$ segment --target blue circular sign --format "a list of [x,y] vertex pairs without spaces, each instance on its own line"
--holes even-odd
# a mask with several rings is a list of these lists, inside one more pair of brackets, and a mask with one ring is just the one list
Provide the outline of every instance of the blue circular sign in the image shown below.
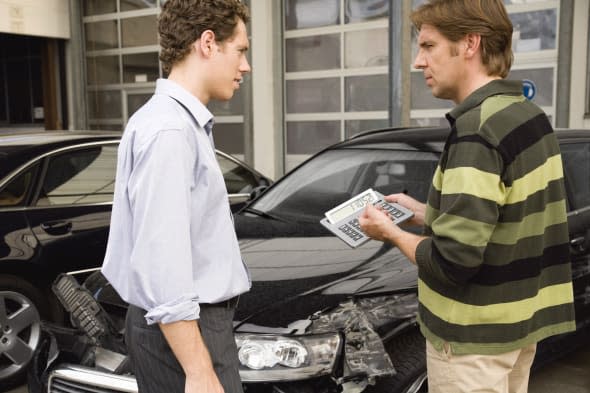
[[537,88],[534,82],[530,80],[526,79],[522,81],[523,85],[523,94],[528,100],[532,100],[535,97]]

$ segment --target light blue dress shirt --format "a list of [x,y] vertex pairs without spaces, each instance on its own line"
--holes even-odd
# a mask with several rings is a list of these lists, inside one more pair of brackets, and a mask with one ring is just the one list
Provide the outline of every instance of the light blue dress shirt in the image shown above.
[[115,189],[109,239],[102,272],[115,289],[124,300],[147,311],[146,320],[149,324],[199,319],[199,303],[217,303],[247,291],[250,287],[249,275],[242,261],[233,223],[223,176],[217,162],[211,133],[212,115],[198,99],[173,81],[159,78],[154,96],[130,118],[119,146]]

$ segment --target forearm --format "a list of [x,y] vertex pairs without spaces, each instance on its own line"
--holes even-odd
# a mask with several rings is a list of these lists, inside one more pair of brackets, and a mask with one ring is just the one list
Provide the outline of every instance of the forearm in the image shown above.
[[189,321],[180,321],[164,324],[159,324],[164,336],[171,348],[184,371],[186,376],[197,375],[201,375],[214,372],[209,352],[202,338],[197,320],[191,320]]
[[426,237],[418,235],[398,229],[390,233],[387,240],[398,248],[412,263],[416,264],[416,251],[418,244],[426,238]]

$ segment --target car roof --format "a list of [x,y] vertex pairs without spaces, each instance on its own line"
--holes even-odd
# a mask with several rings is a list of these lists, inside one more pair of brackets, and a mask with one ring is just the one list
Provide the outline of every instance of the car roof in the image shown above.
[[558,128],[555,129],[558,139],[563,142],[574,142],[582,140],[590,141],[590,129],[566,129]]
[[0,134],[0,180],[17,168],[38,156],[60,148],[87,143],[106,141],[115,141],[121,138],[121,133],[116,132],[92,131],[17,131],[13,132],[4,132]]
[[428,151],[441,151],[445,140],[449,133],[449,129],[444,127],[406,127],[402,128],[390,128],[367,131],[356,135],[338,144],[331,146],[334,148],[359,148],[392,149],[402,149]]
[[[394,149],[400,149],[402,144],[408,145],[408,148],[420,150],[441,151],[445,141],[450,131],[449,127],[405,127],[401,128],[388,128],[368,131],[357,134],[347,140],[332,146],[331,148],[371,148]],[[590,130],[586,129],[565,129],[559,128],[555,130],[558,138],[562,143],[575,142],[583,139],[590,140]]]
[[101,140],[116,139],[121,137],[122,133],[110,131],[109,132],[101,131],[29,131],[23,132],[16,131],[14,132],[6,132],[0,133],[0,148],[7,146],[22,146],[26,147],[47,145],[64,144],[69,145],[78,141],[83,142]]

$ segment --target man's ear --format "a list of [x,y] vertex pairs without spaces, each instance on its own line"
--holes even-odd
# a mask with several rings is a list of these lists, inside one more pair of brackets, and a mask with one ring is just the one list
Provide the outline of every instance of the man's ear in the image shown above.
[[468,33],[464,38],[464,44],[465,52],[464,52],[466,57],[470,58],[478,54],[481,46],[481,35],[473,33]]
[[211,30],[205,30],[201,35],[199,39],[195,43],[195,48],[199,51],[206,57],[210,57],[214,52],[214,47],[216,44],[215,37],[215,33]]

